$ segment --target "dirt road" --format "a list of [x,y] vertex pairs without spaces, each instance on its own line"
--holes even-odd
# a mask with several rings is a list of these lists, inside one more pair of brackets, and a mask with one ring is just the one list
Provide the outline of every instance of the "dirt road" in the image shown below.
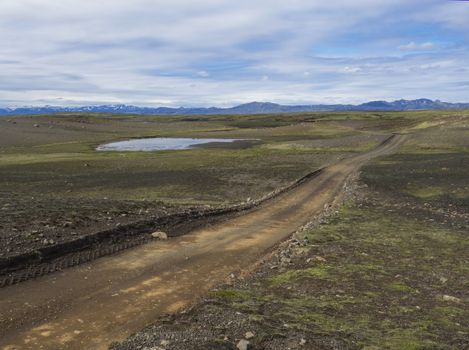
[[404,141],[405,136],[397,135],[372,151],[339,162],[327,168],[317,176],[249,213],[212,226],[196,230],[185,236],[162,242],[155,242],[34,280],[0,290],[0,348],[5,349],[106,349],[110,342],[123,339],[155,320],[160,315],[177,311],[192,302],[218,284],[224,281],[231,272],[244,269],[251,265],[270,248],[289,236],[298,228],[307,222],[338,194],[347,176],[372,158],[391,153]]

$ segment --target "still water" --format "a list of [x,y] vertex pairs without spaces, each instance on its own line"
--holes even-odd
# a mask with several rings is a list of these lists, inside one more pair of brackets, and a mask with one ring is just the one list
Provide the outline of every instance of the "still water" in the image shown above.
[[145,138],[143,139],[135,139],[124,141],[110,143],[101,145],[97,147],[97,151],[147,151],[170,150],[183,150],[192,148],[192,146],[213,143],[231,143],[237,141],[247,141],[244,139],[223,139],[209,138],[205,139],[197,138]]

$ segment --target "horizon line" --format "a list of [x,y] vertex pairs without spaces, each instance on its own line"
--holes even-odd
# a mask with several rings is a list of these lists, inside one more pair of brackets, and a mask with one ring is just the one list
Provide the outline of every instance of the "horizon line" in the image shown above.
[[330,103],[320,102],[312,103],[285,104],[268,101],[258,101],[256,100],[248,102],[230,105],[226,107],[213,105],[205,106],[199,106],[181,105],[177,106],[157,105],[153,106],[149,105],[126,103],[101,103],[95,104],[91,103],[78,105],[53,105],[49,104],[39,105],[20,105],[0,106],[0,109],[40,108],[77,108],[111,106],[121,106],[141,108],[151,108],[153,109],[158,108],[181,109],[198,109],[196,108],[205,109],[215,108],[222,109],[228,109],[246,105],[258,103],[259,104],[270,104],[288,107],[311,106],[334,106],[338,105],[347,106],[358,106],[369,103],[376,102],[383,102],[390,103],[404,101],[412,102],[413,101],[426,100],[434,102],[439,102],[451,104],[468,104],[469,102],[447,102],[440,99],[420,98],[410,99],[402,98],[401,99],[389,100],[385,99],[377,100],[368,100],[364,102],[356,103]]

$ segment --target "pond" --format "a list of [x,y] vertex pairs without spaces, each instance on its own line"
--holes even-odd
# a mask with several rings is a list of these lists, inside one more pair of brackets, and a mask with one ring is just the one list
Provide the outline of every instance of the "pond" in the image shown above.
[[252,139],[228,139],[206,138],[145,138],[141,139],[135,139],[124,141],[114,142],[101,145],[96,148],[97,151],[150,151],[173,150],[185,150],[193,148],[195,146],[207,144],[226,143],[232,143],[238,141],[256,141]]

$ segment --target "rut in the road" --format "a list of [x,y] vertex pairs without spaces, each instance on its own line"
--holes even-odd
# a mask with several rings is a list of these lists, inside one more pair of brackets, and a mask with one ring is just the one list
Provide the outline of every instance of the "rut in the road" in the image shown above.
[[155,231],[165,231],[169,237],[175,237],[183,235],[197,228],[210,224],[218,223],[229,218],[244,214],[293,189],[305,182],[320,174],[325,168],[321,168],[307,174],[286,187],[276,190],[257,200],[253,200],[248,203],[232,206],[199,211],[197,210],[160,217],[155,221],[143,221],[106,231],[98,232],[76,240],[59,244],[10,258],[0,258],[0,288],[9,286],[94,260],[99,258],[117,253],[151,241],[151,233]]

